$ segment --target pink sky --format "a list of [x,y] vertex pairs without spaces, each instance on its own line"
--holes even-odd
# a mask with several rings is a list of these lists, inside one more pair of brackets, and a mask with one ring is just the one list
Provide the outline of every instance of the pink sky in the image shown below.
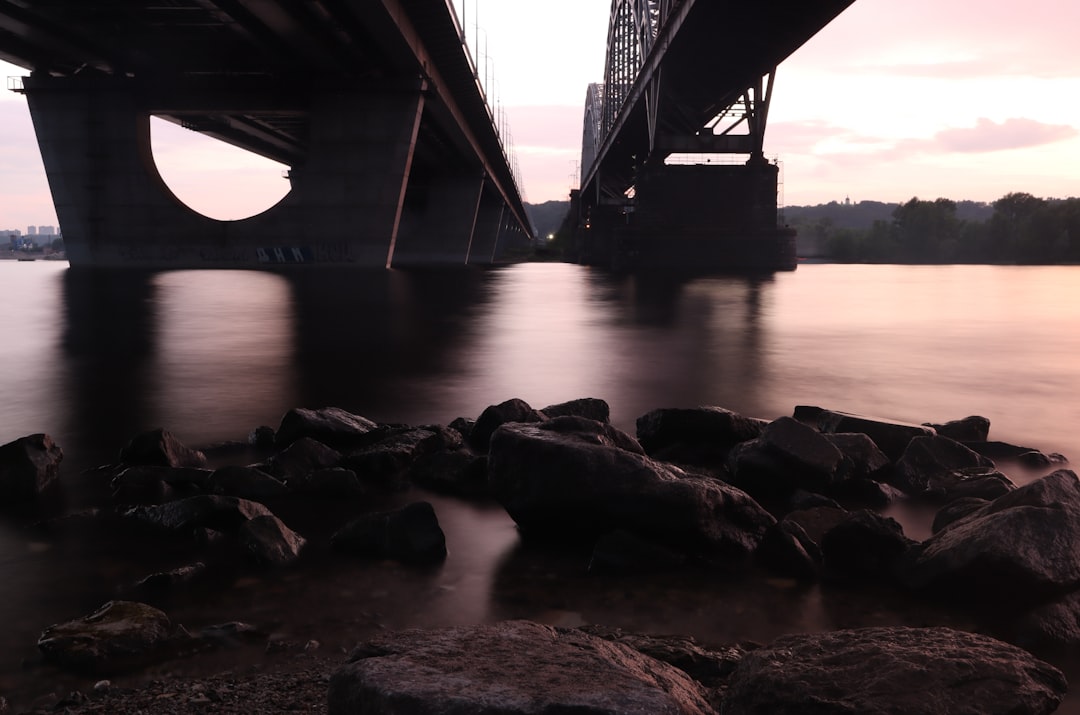
[[[914,196],[992,201],[1013,190],[1055,198],[1080,195],[1080,52],[1075,51],[1080,5],[1073,0],[986,1],[977,4],[920,0],[859,0],[779,68],[765,152],[783,164],[783,201],[787,205],[813,204],[842,199],[904,201]],[[609,0],[455,0],[488,74],[490,94],[507,113],[527,200],[536,203],[567,198],[580,153],[582,106],[587,83],[602,79]],[[244,157],[222,158],[229,150],[202,145],[194,134],[168,127],[154,131],[155,154],[166,181],[190,204],[220,219],[260,211],[286,190],[280,167]],[[0,229],[57,222],[22,96],[3,92],[0,113]],[[0,64],[4,75],[18,74],[18,69]]]

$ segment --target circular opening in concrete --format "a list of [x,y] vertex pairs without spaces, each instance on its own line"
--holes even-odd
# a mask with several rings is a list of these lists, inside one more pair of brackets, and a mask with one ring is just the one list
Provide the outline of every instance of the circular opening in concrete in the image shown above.
[[207,217],[219,220],[238,220],[259,214],[275,205],[289,192],[290,184],[286,176],[287,166],[177,125],[157,117],[151,117],[151,148],[159,174],[176,197],[190,208]]

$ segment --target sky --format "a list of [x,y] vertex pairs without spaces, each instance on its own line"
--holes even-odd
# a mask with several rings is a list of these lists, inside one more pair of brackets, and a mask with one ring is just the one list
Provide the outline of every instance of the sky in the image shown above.
[[[808,205],[845,200],[905,201],[911,198],[992,201],[1016,190],[1044,197],[1080,196],[1080,50],[1075,49],[1080,7],[1076,0],[985,0],[976,4],[957,0],[858,0],[779,67],[765,143],[765,154],[782,165],[782,204]],[[492,99],[506,116],[526,201],[564,200],[575,183],[580,155],[582,111],[587,84],[602,80],[610,0],[452,0],[474,47]],[[239,153],[163,122],[154,122],[152,136],[157,166],[173,190],[193,207],[215,218],[240,218],[273,204],[287,189],[281,166]],[[0,229],[57,223],[23,96],[4,91],[0,93]],[[24,74],[20,69],[0,62],[0,75]]]

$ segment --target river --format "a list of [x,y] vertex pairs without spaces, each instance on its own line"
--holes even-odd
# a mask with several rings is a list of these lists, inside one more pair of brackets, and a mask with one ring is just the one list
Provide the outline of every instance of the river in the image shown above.
[[[534,263],[488,270],[272,273],[227,271],[98,274],[70,271],[65,263],[0,261],[0,444],[37,431],[51,434],[64,450],[62,487],[68,511],[94,503],[82,470],[112,461],[131,435],[164,426],[192,447],[243,438],[257,425],[275,426],[288,408],[338,406],[380,422],[447,423],[458,416],[475,417],[488,405],[518,396],[537,408],[578,397],[601,397],[611,405],[613,424],[633,433],[636,418],[657,407],[718,405],[755,417],[776,418],[805,403],[913,422],[944,421],[978,413],[991,419],[991,437],[1069,456],[1080,455],[1080,267],[801,265],[795,272],[755,277],[616,276],[576,265]],[[786,632],[883,623],[955,622],[960,616],[913,608],[887,594],[859,597],[777,581],[750,584],[695,575],[654,583],[590,578],[581,573],[574,555],[529,553],[518,544],[513,524],[500,508],[423,495],[434,501],[451,554],[439,569],[425,570],[323,559],[285,575],[247,574],[201,600],[178,598],[166,610],[190,628],[232,620],[254,621],[289,639],[318,639],[326,650],[346,648],[375,629],[474,623],[518,616],[566,626],[595,620],[635,630],[688,633],[708,641],[766,640]],[[0,690],[29,696],[38,690],[87,684],[34,665],[41,628],[92,610],[159,561],[138,547],[104,549],[76,537],[44,539],[28,526],[28,516],[0,515]],[[926,538],[926,522],[907,518],[908,536]],[[1072,696],[1061,712],[1080,712]],[[169,667],[199,669],[197,659]]]

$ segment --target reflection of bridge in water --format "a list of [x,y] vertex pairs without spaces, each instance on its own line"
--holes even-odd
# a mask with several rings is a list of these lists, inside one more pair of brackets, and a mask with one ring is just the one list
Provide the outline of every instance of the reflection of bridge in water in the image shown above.
[[[134,0],[122,3],[0,1],[0,58],[33,70],[23,82],[71,265],[197,267],[331,263],[374,267],[492,263],[509,247],[528,247],[531,232],[514,173],[450,0]],[[794,268],[794,233],[777,228],[778,167],[764,159],[763,140],[776,66],[855,0],[724,2],[717,0],[613,0],[604,84],[588,88],[580,190],[572,195],[581,260],[594,263],[707,268]],[[214,221],[187,208],[168,191],[154,166],[149,139],[149,116],[156,115],[289,165],[290,193],[271,210],[241,221]]]
[[648,267],[739,268],[788,269],[795,267],[794,232],[777,227],[778,166],[765,160],[763,143],[776,67],[855,0],[765,0],[737,3],[712,0],[612,0],[604,83],[589,86],[585,107],[580,190],[572,196],[577,223],[576,240],[581,262]]
[[[262,0],[137,0],[107,3],[66,0],[28,3],[0,0],[0,58],[33,71],[23,82],[71,265],[212,266],[334,262],[371,267],[492,263],[506,248],[527,247],[532,234],[514,173],[450,0]],[[291,192],[271,210],[242,221],[215,221],[186,208],[164,185],[154,165],[149,142],[149,117],[154,114],[288,165]]]

